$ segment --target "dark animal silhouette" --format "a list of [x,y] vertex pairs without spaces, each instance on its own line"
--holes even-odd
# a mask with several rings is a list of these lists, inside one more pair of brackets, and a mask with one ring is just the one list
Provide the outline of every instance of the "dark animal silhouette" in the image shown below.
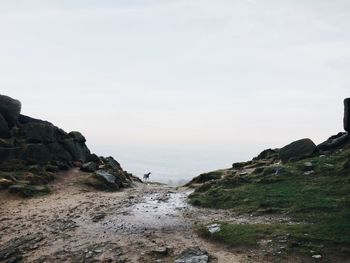
[[151,174],[151,172],[150,172],[146,174],[144,174],[143,179],[144,181],[148,181]]

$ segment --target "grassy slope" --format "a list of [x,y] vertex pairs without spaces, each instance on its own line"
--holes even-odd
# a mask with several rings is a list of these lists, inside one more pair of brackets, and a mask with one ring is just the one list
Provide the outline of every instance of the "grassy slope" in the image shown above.
[[[325,157],[319,156],[280,166],[282,172],[275,176],[274,167],[259,168],[251,175],[238,176],[233,170],[226,170],[227,176],[220,180],[209,181],[198,188],[190,197],[190,202],[195,205],[204,207],[230,209],[239,213],[251,213],[256,214],[263,213],[282,213],[291,217],[300,224],[237,225],[224,223],[221,231],[212,235],[208,233],[204,227],[199,230],[205,235],[233,246],[242,245],[255,245],[258,239],[282,236],[288,236],[288,250],[299,252],[313,251],[325,253],[325,249],[330,253],[338,247],[350,247],[350,169],[344,164],[350,160],[350,150],[348,149]],[[305,162],[313,162],[315,173],[304,176]]]

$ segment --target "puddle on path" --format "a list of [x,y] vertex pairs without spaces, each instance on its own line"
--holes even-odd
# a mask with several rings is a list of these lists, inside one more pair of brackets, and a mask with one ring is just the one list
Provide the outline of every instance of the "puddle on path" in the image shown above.
[[185,221],[182,216],[182,212],[188,205],[186,202],[186,198],[190,192],[170,192],[170,191],[166,193],[158,193],[145,196],[143,201],[131,207],[131,213],[134,218],[141,224],[146,227],[154,229],[165,228],[169,229],[180,228],[184,228],[189,227]]
[[189,206],[186,201],[187,196],[192,192],[191,191],[181,192],[166,191],[145,194],[143,198],[137,203],[128,207],[122,211],[109,211],[108,215],[101,220],[95,223],[95,227],[108,232],[112,232],[120,234],[138,234],[153,231],[160,231],[164,232],[178,230],[185,230],[190,228],[190,224],[182,217],[183,210],[188,208]]

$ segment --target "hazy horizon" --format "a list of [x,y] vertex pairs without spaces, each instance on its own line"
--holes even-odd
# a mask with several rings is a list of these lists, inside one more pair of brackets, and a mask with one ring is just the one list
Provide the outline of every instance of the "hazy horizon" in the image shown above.
[[180,0],[90,1],[0,1],[0,31],[2,38],[0,45],[0,93],[21,100],[23,114],[47,120],[67,131],[78,130],[86,137],[90,150],[100,155],[115,157],[125,169],[139,176],[151,170],[154,180],[188,179],[206,171],[228,167],[234,162],[250,159],[266,148],[281,147],[294,140],[307,137],[318,143],[342,130],[343,98],[349,97],[350,77],[350,1],[309,1],[201,0]]

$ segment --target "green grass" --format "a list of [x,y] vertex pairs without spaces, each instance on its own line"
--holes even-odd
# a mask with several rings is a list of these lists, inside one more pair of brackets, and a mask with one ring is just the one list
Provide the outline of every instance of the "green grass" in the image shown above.
[[[340,165],[344,161],[344,156],[340,155],[336,161],[334,157],[317,157],[307,160],[312,162],[315,166],[315,173],[310,175],[304,175],[303,166],[304,161],[288,164],[282,167],[282,175],[274,175],[271,167],[266,168],[260,173],[241,178],[240,176],[231,176],[224,179],[213,182],[208,182],[197,189],[190,197],[190,203],[199,206],[213,208],[231,209],[237,212],[247,213],[251,213],[268,210],[278,211],[297,217],[311,217],[316,213],[340,213],[350,205],[350,171],[342,170]],[[325,164],[337,163],[331,167]]]
[[[349,152],[345,151],[326,157],[315,157],[300,161],[281,165],[281,173],[276,176],[274,167],[266,167],[258,168],[253,174],[244,176],[232,175],[220,180],[207,182],[198,188],[190,195],[189,200],[193,205],[211,208],[229,209],[238,213],[256,215],[270,213],[284,214],[296,221],[302,223],[293,225],[279,224],[258,225],[250,224],[244,225],[224,224],[221,231],[211,235],[205,232],[205,227],[199,230],[203,235],[233,246],[244,245],[253,245],[263,237],[275,237],[281,235],[290,235],[290,247],[301,251],[305,248],[327,246],[327,250],[339,246],[350,247],[350,169],[344,168],[344,164],[349,158]],[[305,169],[304,162],[313,162],[315,173],[308,175],[304,175]]]
[[52,191],[51,190],[47,185],[32,185],[20,184],[16,184],[18,185],[13,185],[9,187],[9,192],[17,194],[23,197],[32,197],[44,195],[48,194]]
[[[197,232],[202,236],[215,241],[221,242],[233,247],[237,247],[244,246],[253,247],[257,246],[257,242],[264,239],[274,241],[283,239],[286,241],[283,243],[286,247],[287,251],[299,253],[301,252],[312,253],[323,253],[327,251],[334,250],[335,253],[338,247],[349,247],[350,242],[349,235],[346,235],[344,231],[349,231],[349,222],[342,221],[344,222],[337,221],[336,224],[252,224],[235,224],[221,223],[221,231],[211,234],[210,234],[205,226],[197,226]],[[346,253],[350,253],[349,248]]]

